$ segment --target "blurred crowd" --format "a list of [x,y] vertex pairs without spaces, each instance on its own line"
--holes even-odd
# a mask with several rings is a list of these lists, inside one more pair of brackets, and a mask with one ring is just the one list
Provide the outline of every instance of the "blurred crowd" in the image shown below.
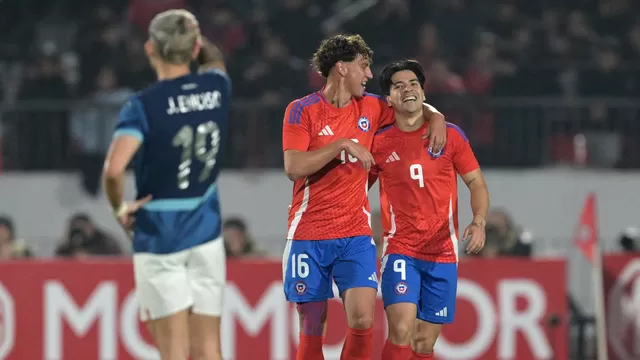
[[[98,256],[126,256],[130,253],[127,242],[122,238],[122,234],[110,234],[99,226],[88,214],[78,213],[69,219],[65,232],[58,242],[53,255],[62,258],[82,258]],[[496,208],[490,210],[486,220],[486,243],[484,249],[476,256],[488,258],[507,256],[512,257],[531,257],[535,255],[536,240],[531,232],[521,225],[517,224],[505,209]],[[226,219],[223,223],[223,239],[228,258],[240,258],[253,257],[278,258],[279,254],[269,253],[253,240],[248,226],[242,217],[234,216]],[[11,216],[0,216],[0,261],[15,260],[34,257],[38,249],[34,249],[35,242],[20,238]],[[640,228],[628,228],[620,233],[618,251],[640,254]],[[374,212],[372,216],[373,235],[380,258],[383,250],[383,235],[379,212]],[[461,252],[460,256],[468,256]]]
[[[90,189],[107,145],[120,106],[132,94],[155,80],[142,50],[148,23],[155,14],[166,9],[186,7],[198,15],[203,33],[220,46],[224,53],[235,86],[230,148],[224,161],[228,167],[279,167],[282,162],[280,145],[282,115],[287,102],[321,88],[323,80],[311,70],[308,60],[322,38],[340,32],[360,32],[374,50],[374,73],[391,60],[408,57],[418,59],[427,70],[426,91],[430,102],[443,111],[450,121],[460,124],[467,132],[483,166],[543,166],[561,164],[618,168],[640,167],[638,100],[640,91],[640,3],[632,0],[485,0],[387,0],[369,1],[347,0],[119,0],[95,2],[26,0],[0,2],[0,21],[7,29],[0,33],[0,105],[3,166],[10,169],[85,169]],[[605,97],[607,101],[579,100],[584,97]],[[374,80],[369,89],[377,91]]]
[[[55,247],[54,257],[79,259],[90,257],[125,256],[130,253],[127,242],[123,241],[122,234],[110,234],[99,226],[88,214],[80,213],[74,215],[69,219],[65,232]],[[258,248],[251,237],[246,223],[242,218],[232,217],[225,220],[223,224],[223,235],[227,258],[254,257],[263,257],[267,254]],[[0,218],[0,261],[25,259],[34,257],[38,251],[36,243],[27,239],[20,238],[12,218],[3,214]]]

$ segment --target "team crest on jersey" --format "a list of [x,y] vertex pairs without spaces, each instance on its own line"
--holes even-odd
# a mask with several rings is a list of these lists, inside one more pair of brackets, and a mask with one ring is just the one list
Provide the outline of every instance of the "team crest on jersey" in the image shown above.
[[408,286],[403,282],[399,282],[395,287],[395,292],[399,295],[404,295],[406,294],[408,290]]
[[438,152],[434,152],[429,148],[427,148],[427,152],[429,153],[432,158],[437,158],[441,157],[444,153],[444,148],[440,149]]
[[302,295],[306,293],[307,291],[307,286],[303,281],[299,281],[295,283],[295,289],[298,295]]
[[370,120],[365,116],[363,116],[358,119],[358,127],[361,131],[366,132],[367,132],[370,130],[371,126]]

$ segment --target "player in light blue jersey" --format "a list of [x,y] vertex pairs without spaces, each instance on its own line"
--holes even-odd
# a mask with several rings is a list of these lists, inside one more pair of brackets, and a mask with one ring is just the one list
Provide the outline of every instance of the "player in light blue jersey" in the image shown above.
[[[115,217],[132,238],[135,280],[142,320],[146,322],[163,360],[222,359],[220,345],[220,320],[226,273],[224,245],[221,236],[221,219],[217,183],[220,153],[225,144],[232,84],[226,74],[220,50],[201,36],[197,19],[186,10],[170,10],[157,15],[149,25],[149,39],[145,45],[145,50],[158,77],[158,82],[137,94],[123,107],[104,168],[105,189]],[[124,172],[131,160],[134,164],[137,193],[135,202],[125,202],[123,198]],[[191,73],[189,65],[195,58],[200,66],[198,73]]]

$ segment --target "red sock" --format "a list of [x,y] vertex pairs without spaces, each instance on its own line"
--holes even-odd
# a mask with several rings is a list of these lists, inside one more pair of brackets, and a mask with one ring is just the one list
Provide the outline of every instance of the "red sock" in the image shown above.
[[373,333],[373,328],[365,329],[353,329],[349,328],[345,341],[341,355],[341,360],[370,360],[372,355]]
[[322,347],[324,336],[311,336],[300,333],[300,342],[297,351],[296,360],[324,360],[323,351]]
[[415,351],[412,351],[412,354],[410,358],[408,359],[412,360],[429,359],[433,359],[433,352],[428,354],[419,353]]
[[383,348],[382,355],[382,360],[405,360],[409,359],[412,353],[411,345],[398,345],[391,342],[387,339],[387,340]]

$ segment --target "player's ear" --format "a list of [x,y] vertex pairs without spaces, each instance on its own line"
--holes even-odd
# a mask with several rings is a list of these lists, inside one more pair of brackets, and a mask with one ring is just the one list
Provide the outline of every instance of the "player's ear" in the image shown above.
[[336,70],[341,77],[342,77],[346,76],[347,72],[346,65],[343,61],[338,61],[335,65]]
[[386,97],[385,95],[386,102],[387,100],[387,105],[388,107],[392,107],[392,105],[390,101],[390,97],[388,94]]
[[198,39],[194,45],[192,54],[192,58],[193,60],[197,59],[198,56],[202,48],[202,40]]
[[148,39],[145,43],[144,46],[145,52],[148,57],[152,57],[153,56],[155,52],[155,48],[154,44],[152,40]]

